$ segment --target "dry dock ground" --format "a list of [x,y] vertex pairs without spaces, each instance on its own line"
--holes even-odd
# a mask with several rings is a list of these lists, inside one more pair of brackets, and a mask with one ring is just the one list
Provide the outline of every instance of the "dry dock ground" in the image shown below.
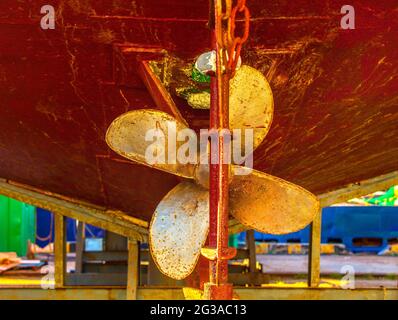
[[[398,276],[398,257],[390,256],[362,255],[321,255],[321,277],[324,282],[339,285],[337,280],[342,279],[346,274],[347,270],[351,271],[354,278],[356,287],[381,287],[396,288]],[[305,255],[257,255],[258,262],[262,264],[263,273],[270,274],[270,283],[281,282],[294,283],[303,282],[307,274],[308,266],[308,257]]]
[[[337,287],[340,285],[340,281],[345,275],[343,268],[347,269],[347,267],[354,271],[355,285],[358,288],[372,288],[376,287],[397,288],[398,270],[398,257],[390,256],[362,255],[321,255],[321,276],[323,285]],[[268,281],[268,285],[289,286],[306,286],[306,279],[308,267],[308,259],[307,255],[257,255],[258,262],[262,264],[263,273],[269,275]],[[25,285],[30,286],[39,286],[44,275],[37,271],[19,271],[11,270],[0,275],[0,288]],[[68,272],[74,268],[74,263],[68,262]]]

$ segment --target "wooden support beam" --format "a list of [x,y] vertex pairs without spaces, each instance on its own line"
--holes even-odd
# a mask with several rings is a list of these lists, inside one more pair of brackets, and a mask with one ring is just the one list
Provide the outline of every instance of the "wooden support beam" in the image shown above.
[[16,185],[4,180],[0,180],[0,193],[8,197],[60,214],[115,233],[142,242],[146,242],[148,230],[148,223],[122,212],[96,207],[89,204],[66,198],[60,195],[54,194],[48,192],[29,189],[27,186]]
[[[364,196],[374,192],[386,189],[398,183],[398,170],[385,175],[348,185],[343,188],[327,193],[318,196],[322,208],[341,202],[347,201],[356,197]],[[320,264],[321,242],[322,210],[312,222],[310,230],[310,240],[308,269],[308,286],[313,287],[318,287],[320,282]]]
[[321,243],[321,230],[322,210],[316,215],[315,220],[311,223],[310,232],[310,239],[308,257],[308,287],[318,287],[320,283],[320,265]]
[[54,214],[55,222],[54,226],[55,226],[54,257],[54,264],[55,280],[55,284],[56,288],[60,288],[64,287],[65,283],[66,267],[66,228],[65,217],[59,214]]
[[140,259],[139,255],[140,249],[140,243],[133,239],[129,239],[128,244],[128,262],[127,285],[127,292],[126,296],[127,300],[137,300],[137,292],[139,284],[140,270]]
[[327,207],[334,204],[347,201],[354,198],[367,195],[372,193],[390,188],[390,187],[398,184],[398,170],[390,173],[373,178],[365,180],[350,184],[342,188],[326,193],[319,195],[318,198],[320,201],[322,207]]
[[[287,288],[254,288],[234,287],[234,294],[242,300],[343,300],[398,300],[398,289],[382,288],[378,288],[347,290],[335,288],[299,288],[295,287]],[[125,288],[66,288],[51,290],[43,290],[39,288],[0,288],[0,300],[126,300],[126,292]],[[156,288],[139,288],[137,294],[137,300],[182,300],[186,298],[182,288],[169,288],[160,287]]]
[[83,272],[83,257],[85,246],[85,223],[78,221],[77,231],[76,236],[76,252],[75,269],[75,273],[79,274]]
[[257,263],[256,256],[256,247],[255,243],[254,230],[248,230],[246,233],[246,237],[247,249],[249,252],[249,272],[252,273],[256,272],[257,271],[256,268]]

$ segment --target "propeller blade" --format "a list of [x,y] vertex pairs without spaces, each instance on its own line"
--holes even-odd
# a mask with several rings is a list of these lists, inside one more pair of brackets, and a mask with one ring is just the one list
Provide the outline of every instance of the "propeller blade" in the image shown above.
[[[314,218],[319,211],[319,202],[316,196],[303,188],[273,176],[254,170],[249,175],[235,175],[230,186],[230,209],[231,215],[244,225],[252,229],[265,233],[279,235],[298,231],[302,229],[312,222]],[[236,173],[236,169],[242,170],[248,170],[242,167],[233,167]]]
[[151,253],[155,262],[162,273],[174,279],[180,280],[185,278],[193,272],[208,234],[209,224],[209,198],[207,190],[194,183],[188,182],[182,182],[169,192],[159,204],[152,218],[149,233],[149,240]]
[[[195,135],[192,130],[188,129],[184,124],[178,121],[170,115],[161,111],[146,109],[141,109],[128,112],[120,116],[112,122],[106,134],[106,141],[109,147],[121,156],[147,166],[151,167],[186,178],[193,178],[194,175],[195,165],[190,163],[182,164],[178,162],[178,158],[175,153],[171,156],[173,160],[169,157],[169,150],[179,150],[179,147],[185,143],[185,141],[178,141],[175,135],[183,131]],[[168,144],[173,142],[175,146]]]
[[[261,144],[268,132],[272,122],[274,106],[272,90],[265,76],[259,71],[247,65],[242,65],[237,71],[234,77],[230,82],[230,97],[229,104],[230,108],[229,113],[230,118],[229,123],[231,129],[254,129],[253,136],[253,150]],[[242,138],[242,146],[245,145]]]

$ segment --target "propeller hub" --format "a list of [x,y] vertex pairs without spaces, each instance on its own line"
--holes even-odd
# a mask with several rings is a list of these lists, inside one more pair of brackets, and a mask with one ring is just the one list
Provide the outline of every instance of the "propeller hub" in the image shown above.
[[[210,174],[209,169],[210,171],[210,166],[207,164],[200,164],[196,166],[194,174],[194,178],[195,182],[204,188],[209,189],[209,178]],[[232,181],[234,176],[234,170],[233,166],[230,166],[229,183],[229,185]]]

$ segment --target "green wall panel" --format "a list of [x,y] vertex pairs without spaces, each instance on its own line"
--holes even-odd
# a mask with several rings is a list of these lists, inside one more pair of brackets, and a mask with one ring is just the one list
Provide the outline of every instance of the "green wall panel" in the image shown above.
[[16,252],[20,256],[26,255],[28,240],[35,241],[36,208],[16,200],[2,196],[0,196],[0,252]]

